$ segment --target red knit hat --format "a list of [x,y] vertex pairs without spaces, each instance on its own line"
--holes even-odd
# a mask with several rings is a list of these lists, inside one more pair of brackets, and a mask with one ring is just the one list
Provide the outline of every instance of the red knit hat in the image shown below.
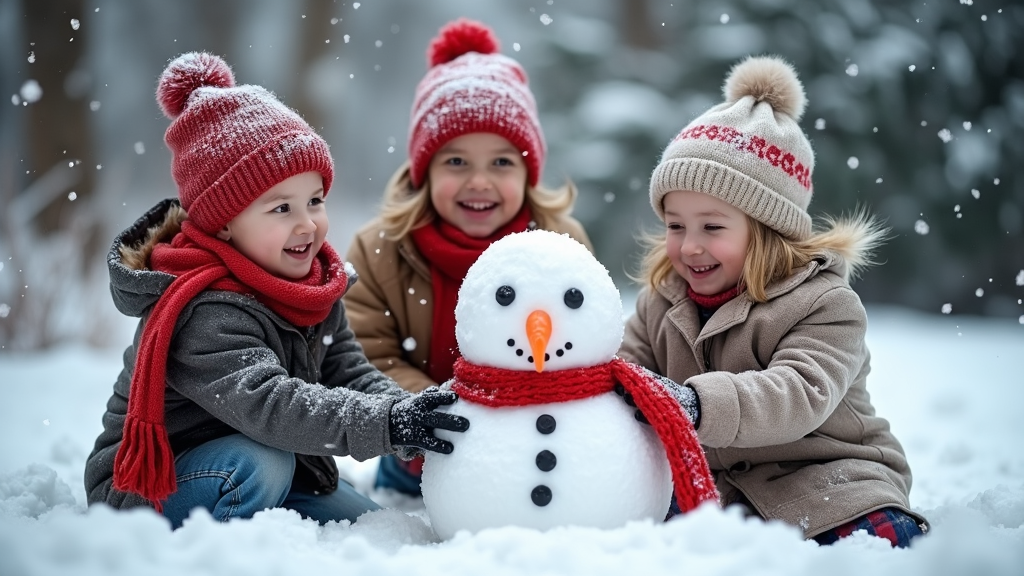
[[182,54],[170,63],[160,77],[156,95],[163,112],[173,121],[165,133],[165,140],[173,155],[172,174],[178,186],[181,203],[188,213],[191,221],[208,234],[214,234],[271,187],[292,176],[309,171],[320,172],[326,196],[333,179],[333,163],[326,142],[293,110],[284,105],[262,87],[250,85],[236,86],[230,67],[220,57],[202,52]]
[[489,28],[481,23],[463,18],[445,25],[432,41],[428,50],[428,72],[417,86],[411,112],[409,139],[409,151],[411,182],[417,189],[424,184],[430,162],[435,153],[450,140],[469,133],[483,132],[496,134],[508,140],[523,153],[529,186],[537,186],[547,149],[538,119],[534,97],[529,89],[527,75],[516,61],[498,53],[499,43]]

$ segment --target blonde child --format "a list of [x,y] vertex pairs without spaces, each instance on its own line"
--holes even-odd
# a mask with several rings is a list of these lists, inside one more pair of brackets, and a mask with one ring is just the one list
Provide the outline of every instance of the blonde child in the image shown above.
[[[577,194],[571,185],[553,192],[538,187],[546,148],[526,74],[517,62],[498,53],[498,42],[488,27],[462,18],[443,27],[428,49],[429,71],[417,86],[410,118],[408,161],[397,170],[386,187],[381,214],[356,234],[347,255],[362,279],[345,297],[352,328],[371,363],[412,392],[450,380],[457,355],[454,310],[459,288],[470,265],[489,244],[508,234],[538,228],[567,233],[590,248],[589,240],[580,224],[568,215]],[[407,462],[385,456],[379,468],[376,485],[418,495],[421,460]]]
[[849,279],[870,263],[870,252],[883,241],[884,231],[867,215],[830,221],[816,231],[806,209],[812,197],[813,150],[798,124],[806,104],[803,89],[792,67],[776,57],[747,58],[732,70],[724,86],[725,100],[693,121],[668,145],[650,180],[651,204],[667,229],[644,259],[642,291],[626,331],[620,355],[666,377],[666,384],[693,420],[715,477],[723,505],[742,504],[753,514],[798,525],[806,536],[826,545],[860,528],[902,547],[926,529],[925,520],[910,509],[908,497],[912,476],[903,451],[885,419],[875,415],[865,384],[870,365],[865,339],[867,316],[858,295],[850,288]]
[[340,480],[333,456],[351,455],[361,460],[401,449],[451,451],[452,447],[433,436],[434,428],[465,430],[469,423],[433,409],[455,401],[454,393],[433,390],[413,397],[368,363],[348,326],[341,297],[356,279],[326,241],[328,221],[324,203],[333,179],[333,163],[326,144],[299,116],[259,86],[237,86],[225,61],[205,53],[188,53],[171,62],[160,79],[156,98],[172,122],[164,137],[173,155],[172,170],[180,198],[162,201],[116,238],[108,257],[113,298],[121,312],[141,318],[134,342],[124,353],[124,366],[103,415],[103,429],[85,466],[85,485],[89,503],[103,503],[118,508],[152,505],[178,528],[194,507],[206,508],[217,520],[251,517],[257,511],[281,505],[320,522],[350,520],[379,506]]

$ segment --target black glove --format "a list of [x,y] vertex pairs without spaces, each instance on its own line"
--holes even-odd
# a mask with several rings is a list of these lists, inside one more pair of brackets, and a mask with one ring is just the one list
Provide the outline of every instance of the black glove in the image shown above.
[[454,392],[441,390],[435,387],[431,387],[418,394],[400,401],[393,406],[390,413],[390,441],[393,446],[408,446],[450,455],[454,448],[450,442],[437,438],[433,433],[434,428],[439,428],[464,433],[469,427],[469,421],[463,417],[436,411],[439,406],[452,404],[459,398]]
[[[669,391],[672,396],[681,406],[696,430],[699,426],[701,415],[699,398],[693,388],[688,385],[681,385],[666,377],[662,376],[644,368],[645,373]],[[630,393],[626,392],[624,388],[620,383],[615,383],[614,388],[615,392],[620,395],[629,407],[636,407],[635,401]],[[638,408],[634,416],[639,421],[645,424],[649,424],[648,420]]]

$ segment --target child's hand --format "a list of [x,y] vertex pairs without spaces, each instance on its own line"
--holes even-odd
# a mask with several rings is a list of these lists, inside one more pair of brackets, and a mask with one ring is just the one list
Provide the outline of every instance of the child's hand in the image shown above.
[[[699,426],[701,415],[699,398],[693,388],[687,385],[681,385],[670,379],[643,368],[644,372],[652,379],[665,388],[680,405],[693,425],[695,429]],[[631,393],[627,393],[621,383],[616,383],[613,390],[624,399],[628,406],[637,407]],[[648,420],[638,408],[634,416],[639,421],[645,424],[649,424]]]
[[439,406],[453,404],[459,397],[452,391],[442,391],[435,387],[431,387],[418,394],[396,403],[392,408],[390,415],[390,439],[392,446],[408,446],[450,455],[454,448],[450,442],[437,438],[433,433],[434,428],[439,428],[459,432],[467,431],[470,422],[464,417],[436,411]]

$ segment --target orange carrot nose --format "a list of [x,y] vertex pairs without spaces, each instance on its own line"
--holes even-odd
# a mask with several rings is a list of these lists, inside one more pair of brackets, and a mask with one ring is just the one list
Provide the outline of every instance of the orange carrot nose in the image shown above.
[[542,372],[544,365],[546,349],[552,333],[552,325],[550,316],[546,312],[539,310],[535,310],[529,314],[526,323],[526,332],[532,353],[534,362],[537,372]]

